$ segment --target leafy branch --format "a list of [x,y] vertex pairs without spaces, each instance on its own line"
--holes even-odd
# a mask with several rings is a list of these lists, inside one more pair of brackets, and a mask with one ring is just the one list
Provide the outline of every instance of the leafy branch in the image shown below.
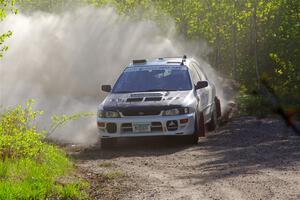
[[48,137],[59,128],[61,128],[65,126],[68,123],[72,121],[74,121],[84,117],[88,117],[95,116],[96,114],[92,112],[78,112],[80,113],[76,113],[69,115],[53,115],[51,118],[52,123],[50,129],[47,134],[46,137]]
[[[15,13],[13,14],[17,14],[18,10],[14,8],[15,2],[15,0],[0,0],[0,21],[3,21],[5,17],[6,17],[8,12]],[[8,46],[6,45],[4,45],[4,41],[12,35],[12,31],[7,31],[7,32],[0,34],[0,58],[4,57],[3,56],[3,53],[8,50]]]

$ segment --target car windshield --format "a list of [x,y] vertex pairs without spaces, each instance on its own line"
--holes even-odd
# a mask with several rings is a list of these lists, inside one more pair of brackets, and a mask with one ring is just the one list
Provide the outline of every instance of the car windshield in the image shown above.
[[140,67],[130,67],[125,70],[119,78],[114,87],[112,93],[127,93],[136,92],[157,91],[178,91],[191,90],[192,88],[191,82],[188,71],[187,67],[183,66],[144,66]]

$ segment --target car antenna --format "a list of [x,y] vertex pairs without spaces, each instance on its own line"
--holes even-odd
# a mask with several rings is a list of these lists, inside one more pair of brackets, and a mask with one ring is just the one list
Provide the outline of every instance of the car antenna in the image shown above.
[[184,65],[184,63],[186,60],[187,56],[185,55],[184,54],[182,60],[181,65]]

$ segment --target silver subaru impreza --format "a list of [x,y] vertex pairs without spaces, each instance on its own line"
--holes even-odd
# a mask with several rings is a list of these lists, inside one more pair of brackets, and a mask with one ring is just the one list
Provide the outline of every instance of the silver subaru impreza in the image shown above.
[[196,144],[199,137],[205,137],[205,124],[212,129],[216,128],[218,120],[221,115],[220,102],[216,95],[216,90],[214,84],[209,80],[198,62],[195,59],[184,56],[182,58],[174,57],[159,58],[154,60],[135,60],[125,68],[113,87],[109,85],[102,85],[102,90],[109,93],[103,102],[98,107],[97,121],[98,129],[100,134],[102,147],[107,147],[115,143],[118,138],[127,137],[166,136],[171,136],[186,137],[190,143]]

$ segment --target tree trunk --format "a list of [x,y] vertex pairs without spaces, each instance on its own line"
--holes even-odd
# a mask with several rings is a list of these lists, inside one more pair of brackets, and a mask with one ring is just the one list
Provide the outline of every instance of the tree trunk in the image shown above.
[[220,39],[220,35],[221,34],[217,33],[215,44],[215,52],[216,50],[215,59],[215,66],[217,70],[220,70],[220,59],[221,55],[220,48],[221,44]]
[[256,74],[256,77],[258,85],[259,86],[260,79],[258,57],[257,39],[257,17],[256,13],[257,9],[256,10],[257,6],[255,2],[253,12],[253,37],[254,53],[254,62]]
[[[219,71],[221,70],[220,61],[221,63],[221,43],[220,38],[221,40],[220,35],[220,21],[218,17],[217,19],[217,29],[216,44],[216,66]],[[220,8],[220,0],[217,0],[218,8]]]
[[237,40],[237,27],[235,22],[232,26],[232,43],[233,41],[232,46],[232,77],[235,81],[237,79],[236,75],[237,71],[236,56]]

